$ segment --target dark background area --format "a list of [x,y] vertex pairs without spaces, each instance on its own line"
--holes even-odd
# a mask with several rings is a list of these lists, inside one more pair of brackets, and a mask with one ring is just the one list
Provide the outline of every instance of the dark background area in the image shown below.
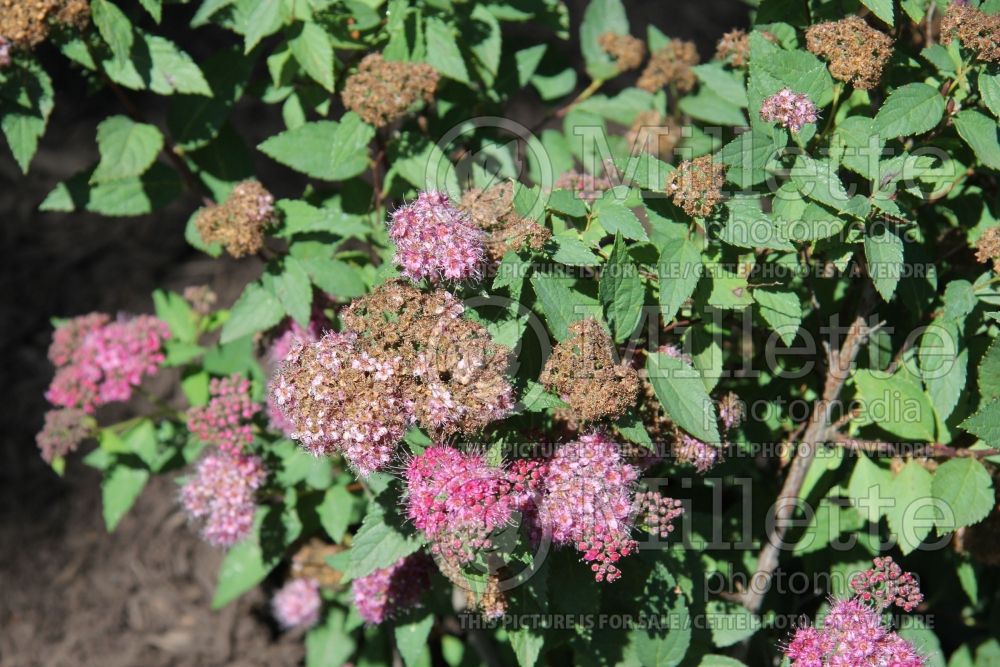
[[[101,513],[99,474],[82,465],[79,453],[70,457],[65,478],[58,478],[39,457],[34,440],[48,406],[43,395],[53,372],[46,355],[52,329],[49,319],[93,312],[152,312],[151,292],[156,286],[179,291],[188,285],[209,284],[219,295],[221,305],[232,304],[245,283],[259,275],[259,260],[210,259],[189,247],[183,237],[185,223],[200,201],[188,193],[157,214],[134,218],[109,218],[85,213],[59,214],[37,212],[38,205],[55,185],[97,161],[96,126],[106,116],[124,112],[109,90],[89,90],[82,76],[48,46],[38,53],[56,86],[56,107],[28,176],[21,175],[5,144],[0,151],[0,368],[0,630],[0,665],[7,667],[85,665],[116,667],[183,665],[297,665],[303,656],[302,636],[277,634],[268,616],[266,595],[258,589],[217,613],[209,607],[222,552],[203,544],[187,526],[176,502],[177,486],[170,477],[154,478],[114,534],[106,533]],[[633,34],[643,37],[650,22],[670,36],[696,40],[703,59],[710,58],[721,32],[748,24],[747,7],[738,0],[670,1],[634,0],[628,5]],[[162,31],[199,61],[233,37],[209,27],[193,32],[186,26],[194,7],[167,6]],[[235,111],[233,122],[249,147],[282,129],[279,107],[246,98]],[[255,151],[255,171],[266,186],[280,196],[300,192],[300,179]],[[166,98],[135,93],[131,95],[150,121],[165,129]],[[528,125],[543,112],[532,92],[511,106],[520,121]],[[106,424],[143,408],[143,404],[111,406],[99,416]],[[168,398],[174,387],[169,373],[160,373],[151,390]],[[552,44],[580,69],[577,43]],[[586,0],[569,0],[575,36]],[[531,27],[506,25],[512,36]]]

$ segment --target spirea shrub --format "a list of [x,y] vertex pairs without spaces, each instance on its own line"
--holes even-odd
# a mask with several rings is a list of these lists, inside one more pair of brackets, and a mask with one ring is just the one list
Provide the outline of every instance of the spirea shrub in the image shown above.
[[[41,211],[126,217],[182,210],[190,250],[221,262],[217,275],[255,275],[247,284],[218,283],[155,291],[147,313],[53,312],[47,413],[36,437],[41,457],[61,475],[76,456],[103,474],[104,519],[113,531],[153,474],[178,480],[177,502],[193,533],[225,553],[212,606],[221,607],[258,585],[272,596],[273,629],[304,635],[306,664],[754,666],[996,665],[998,508],[994,482],[1000,457],[1000,138],[1000,3],[995,0],[751,0],[746,25],[720,26],[713,46],[628,20],[639,1],[467,0],[0,0],[0,127],[17,165],[27,174],[54,108],[85,90],[106,113],[94,130],[95,160],[47,194]],[[70,64],[55,80],[46,72],[61,58]],[[672,30],[673,6],[655,6]]]

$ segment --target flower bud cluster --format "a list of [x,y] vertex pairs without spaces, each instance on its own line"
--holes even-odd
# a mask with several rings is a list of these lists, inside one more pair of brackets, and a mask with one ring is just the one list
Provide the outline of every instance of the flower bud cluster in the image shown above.
[[677,428],[675,432],[675,438],[672,448],[672,452],[678,463],[692,466],[700,473],[705,473],[719,462],[721,453],[720,448],[704,442]]
[[876,557],[873,561],[873,567],[857,574],[850,581],[851,588],[862,602],[874,602],[878,608],[883,609],[896,605],[908,613],[918,606],[923,599],[917,580],[912,573],[906,572],[890,557]]
[[356,72],[347,79],[341,98],[346,108],[355,112],[368,123],[376,127],[382,127],[402,118],[413,105],[422,100],[427,103],[433,100],[439,77],[438,72],[431,66],[423,63],[387,61],[380,53],[373,53],[366,56],[360,63]]
[[79,408],[91,415],[97,407],[112,402],[129,400],[134,388],[139,386],[144,376],[154,374],[164,359],[163,344],[170,336],[167,324],[152,316],[123,317],[112,321],[109,316],[97,312],[68,320],[56,328],[48,354],[50,360],[56,367],[56,372],[45,398],[55,405],[70,408]]
[[569,411],[575,422],[586,423],[605,418],[618,419],[635,403],[639,388],[639,374],[628,364],[614,364],[614,348],[609,334],[595,318],[588,318],[569,325],[570,336],[555,346],[540,376],[541,383],[556,394],[570,406]]
[[189,477],[181,490],[181,504],[190,519],[202,522],[201,534],[204,540],[216,546],[229,547],[244,539],[249,533],[253,525],[256,508],[255,493],[266,482],[266,471],[261,460],[257,456],[214,452],[200,459],[193,476]]
[[206,244],[220,243],[232,257],[238,258],[257,253],[263,247],[265,230],[276,222],[273,197],[257,180],[247,180],[236,185],[225,202],[220,205],[209,205],[199,211],[195,222],[198,233]]
[[212,378],[209,389],[211,398],[207,405],[191,407],[187,413],[187,426],[191,432],[204,442],[218,446],[220,450],[230,454],[238,454],[253,441],[252,419],[261,409],[259,404],[252,401],[250,394],[250,382],[237,373],[227,378]]
[[683,514],[682,500],[665,497],[660,492],[654,491],[637,492],[634,503],[637,514],[641,517],[646,528],[650,533],[662,539],[667,539],[677,526],[673,522]]

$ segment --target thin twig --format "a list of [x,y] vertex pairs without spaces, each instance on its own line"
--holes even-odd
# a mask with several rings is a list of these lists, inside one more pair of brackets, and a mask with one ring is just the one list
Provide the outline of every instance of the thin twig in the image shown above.
[[889,442],[851,438],[838,433],[831,435],[829,442],[834,445],[855,451],[860,451],[877,455],[887,455],[891,456],[903,453],[911,456],[933,458],[984,458],[1000,455],[1000,450],[992,448],[982,449],[959,448],[939,443],[921,443]]
[[804,434],[796,457],[791,464],[775,505],[773,522],[759,555],[757,569],[750,581],[749,587],[743,599],[744,606],[753,613],[759,612],[774,572],[777,568],[788,524],[796,506],[795,502],[820,444],[825,441],[831,422],[833,407],[837,400],[863,342],[870,332],[867,322],[867,317],[874,305],[874,296],[871,282],[866,280],[855,319],[849,329],[839,350],[828,350],[828,370],[821,399],[817,401]]

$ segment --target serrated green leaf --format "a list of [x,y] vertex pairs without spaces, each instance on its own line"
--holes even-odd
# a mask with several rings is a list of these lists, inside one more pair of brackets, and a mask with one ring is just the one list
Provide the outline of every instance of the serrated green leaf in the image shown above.
[[433,614],[425,610],[414,619],[406,619],[402,622],[397,622],[394,628],[394,634],[396,646],[404,663],[408,667],[416,667],[420,664],[420,660],[427,651],[428,637],[435,620]]
[[718,420],[715,405],[706,391],[700,375],[685,361],[658,353],[648,355],[646,367],[647,374],[657,396],[669,417],[680,427],[695,437],[707,443],[718,446],[721,442],[717,424]]
[[102,496],[103,515],[108,532],[113,532],[123,517],[134,504],[149,478],[149,472],[144,469],[130,467],[124,464],[117,464],[107,471],[101,486]]
[[978,385],[982,401],[986,403],[1000,397],[1000,338],[995,338],[990,345],[980,362],[977,373]]
[[354,505],[354,498],[344,487],[338,485],[330,488],[325,492],[324,499],[317,508],[321,524],[329,536],[337,543],[341,542],[348,528]]
[[[915,550],[929,534],[933,523],[934,509],[924,501],[932,496],[932,474],[916,461],[910,460],[889,484],[889,497],[893,502],[885,512],[889,527],[904,555],[908,554]],[[926,512],[920,512],[921,507],[926,507]]]
[[616,236],[612,252],[602,271],[599,286],[599,295],[616,342],[623,342],[629,337],[641,320],[643,315],[644,290],[638,268],[629,256],[620,232]]
[[569,335],[568,328],[571,323],[600,312],[599,302],[592,296],[576,289],[575,279],[565,276],[536,273],[529,279],[537,295],[548,326],[557,341],[566,339]]
[[909,83],[898,88],[891,93],[876,115],[874,122],[874,129],[884,140],[899,137],[918,135],[930,131],[940,122],[945,110],[945,100],[935,87],[922,83]]
[[976,436],[992,447],[1000,447],[1000,399],[996,399],[984,405],[974,414],[968,418],[961,424],[962,428]]
[[595,203],[594,210],[597,220],[606,231],[611,234],[619,233],[624,237],[629,239],[645,241],[648,237],[640,222],[633,212],[625,205],[611,199],[606,198]]
[[968,350],[959,348],[959,329],[953,322],[943,321],[936,321],[927,327],[921,338],[918,356],[921,374],[928,393],[940,418],[945,421],[952,413],[966,387],[968,360]]
[[466,64],[458,45],[456,31],[452,26],[435,17],[431,17],[426,20],[425,28],[427,44],[427,62],[442,74],[447,77],[466,84],[470,83],[468,71]]
[[140,176],[151,166],[164,144],[164,139],[158,128],[152,125],[135,122],[126,116],[116,115],[102,121],[97,128],[97,141],[101,157],[100,162],[91,176],[91,182],[98,183]]
[[863,4],[871,10],[874,14],[891,28],[894,24],[894,11],[893,0],[861,0]]
[[348,112],[339,121],[320,121],[307,123],[300,127],[283,132],[266,140],[257,148],[279,162],[315,178],[332,181],[346,180],[363,172],[369,167],[367,145],[374,135],[374,128],[363,122],[354,112]]
[[282,19],[281,12],[282,0],[237,0],[235,4],[234,21],[234,29],[245,37],[245,53],[249,53],[263,38],[277,31],[281,26]]
[[[951,508],[953,517],[947,517],[938,524],[938,532],[941,533],[977,523],[987,517],[996,504],[991,477],[981,462],[971,457],[962,457],[949,460],[939,466],[935,472],[931,487],[933,496]],[[948,522],[948,518],[953,518],[953,522]]]
[[934,442],[936,420],[933,407],[918,381],[905,368],[890,376],[867,369],[858,369],[854,375],[854,381],[860,396],[863,415],[887,431],[904,439],[928,442]]
[[289,41],[289,46],[293,55],[308,75],[326,90],[332,92],[334,87],[334,54],[329,37],[325,30],[312,21],[298,24],[294,35]]
[[957,131],[962,138],[972,149],[979,160],[987,167],[991,169],[1000,169],[1000,145],[997,138],[997,121],[989,118],[983,114],[973,109],[965,109],[954,116],[954,123]]
[[367,575],[378,569],[386,568],[419,549],[422,542],[415,537],[406,535],[385,521],[385,514],[379,505],[373,504],[370,508],[352,542],[350,576],[356,579]]
[[164,207],[180,195],[184,185],[174,170],[157,161],[146,173],[139,177],[130,177],[98,184],[90,185],[90,172],[83,172],[56,186],[39,206],[41,211],[80,211],[84,210],[109,216],[133,216],[146,214]]
[[697,242],[686,238],[669,240],[661,249],[657,267],[659,282],[659,301],[662,311],[661,315],[664,323],[671,323],[681,306],[693,293],[701,276],[703,268],[700,248]]
[[0,77],[0,126],[6,138],[9,147],[22,172],[27,173],[30,163],[36,152],[40,138],[44,135],[49,117],[54,106],[54,95],[51,80],[46,72],[36,62],[30,62],[16,68],[10,67]]
[[250,283],[230,310],[229,318],[224,324],[221,336],[221,342],[226,343],[251,334],[266,330],[278,324],[285,315],[285,309],[275,294],[258,283]]
[[891,300],[904,269],[903,262],[904,253],[902,240],[891,230],[886,227],[881,228],[866,234],[864,244],[869,273],[876,289],[886,302]]
[[794,341],[801,323],[803,315],[800,299],[797,294],[788,290],[767,289],[759,288],[752,291],[752,296],[758,305],[758,309],[761,316],[779,336],[786,346],[790,346]]

